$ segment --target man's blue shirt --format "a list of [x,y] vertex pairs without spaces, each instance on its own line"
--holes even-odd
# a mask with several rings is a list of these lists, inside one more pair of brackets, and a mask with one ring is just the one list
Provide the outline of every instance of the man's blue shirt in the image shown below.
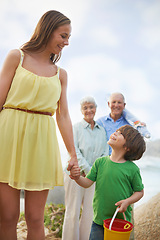
[[[126,125],[130,125],[128,121],[125,119],[123,115],[121,115],[121,116],[118,120],[114,122],[114,120],[110,117],[110,113],[109,115],[99,118],[96,122],[105,129],[107,137],[107,142],[109,139],[111,134],[115,132],[116,130],[122,126]],[[109,156],[111,153],[111,148],[109,145]]]

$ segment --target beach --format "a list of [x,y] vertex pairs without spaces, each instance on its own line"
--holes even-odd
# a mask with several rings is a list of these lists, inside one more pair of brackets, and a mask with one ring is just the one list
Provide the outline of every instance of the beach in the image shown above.
[[159,192],[158,194],[151,198],[150,200],[136,208],[135,210],[134,217],[135,225],[134,223],[135,236],[135,240],[159,240],[160,238],[160,194]]
[[138,166],[140,169],[141,174],[143,183],[144,185],[144,195],[142,199],[139,202],[135,203],[135,207],[136,207],[145,203],[149,200],[154,196],[160,192],[160,184],[159,186],[160,180],[160,158],[156,157],[149,156],[145,156],[139,161],[135,161],[135,162]]
[[[160,238],[160,200],[159,202],[160,196],[160,192],[154,196],[148,201],[142,204],[137,207],[135,207],[134,216],[134,233],[135,237],[134,240],[159,240]],[[18,228],[17,233],[18,231],[18,240],[25,240],[27,231],[26,224],[24,220],[23,220],[18,223]],[[45,240],[59,240],[62,238],[57,238],[55,237],[57,230],[53,231],[51,231],[47,228],[45,226],[45,233],[46,235]],[[59,212],[64,215],[64,210],[62,213],[62,209],[60,209]],[[51,208],[51,206],[48,207]]]

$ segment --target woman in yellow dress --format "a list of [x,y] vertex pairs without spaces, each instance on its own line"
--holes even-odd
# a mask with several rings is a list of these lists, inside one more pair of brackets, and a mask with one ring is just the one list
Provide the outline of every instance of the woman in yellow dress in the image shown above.
[[52,116],[56,111],[56,118],[58,126],[67,149],[70,155],[70,159],[68,169],[77,163],[77,159],[74,146],[72,126],[68,110],[66,93],[67,83],[67,75],[66,71],[57,67],[56,64],[60,57],[62,49],[69,44],[69,39],[71,32],[71,23],[69,19],[59,12],[52,10],[45,13],[40,19],[30,40],[19,49],[11,50],[8,55],[1,70],[0,79],[0,240],[17,240],[16,228],[19,217],[20,207],[20,190],[25,189],[25,215],[28,231],[27,240],[41,240],[45,238],[44,229],[44,209],[49,189],[53,189],[57,185],[63,185],[63,174],[58,143],[57,140],[55,123]]

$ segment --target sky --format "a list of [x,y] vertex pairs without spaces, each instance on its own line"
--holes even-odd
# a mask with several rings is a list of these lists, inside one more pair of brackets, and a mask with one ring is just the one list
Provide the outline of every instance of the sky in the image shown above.
[[63,49],[62,58],[57,64],[68,72],[68,86],[67,91],[69,110],[71,118],[73,124],[81,120],[83,117],[80,111],[80,99],[86,96],[93,96],[98,104],[95,120],[100,117],[110,113],[107,104],[107,99],[110,94],[114,92],[120,92],[125,96],[126,104],[126,108],[132,112],[138,119],[146,123],[149,130],[152,136],[151,140],[155,140],[160,138],[160,116],[159,105],[160,83],[160,2],[159,0],[94,0],[82,0],[78,1],[72,0],[47,0],[43,1],[33,0],[6,0],[0,2],[0,69],[7,54],[11,49],[18,48],[24,43],[29,40],[40,17],[47,11],[53,9],[61,12],[72,20],[72,31],[69,46]]

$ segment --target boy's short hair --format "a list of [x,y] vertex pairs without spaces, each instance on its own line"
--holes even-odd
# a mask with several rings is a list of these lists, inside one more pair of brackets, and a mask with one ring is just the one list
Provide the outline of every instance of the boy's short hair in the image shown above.
[[139,131],[135,129],[131,126],[130,125],[126,125],[121,127],[116,131],[120,131],[121,133],[124,137],[126,141],[125,145],[123,146],[127,148],[127,152],[125,153],[124,158],[126,160],[137,160],[141,158],[146,149],[146,144],[143,137],[139,132]]

